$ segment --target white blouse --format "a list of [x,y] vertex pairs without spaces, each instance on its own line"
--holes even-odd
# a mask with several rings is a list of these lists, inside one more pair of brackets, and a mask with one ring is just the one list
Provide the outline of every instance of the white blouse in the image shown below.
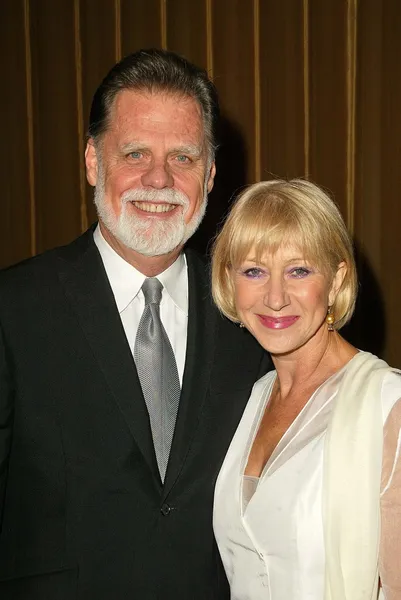
[[[230,585],[232,600],[320,600],[324,597],[325,555],[322,514],[323,453],[326,430],[339,386],[346,370],[347,365],[317,389],[280,441],[263,469],[260,479],[244,476],[250,451],[264,413],[276,375],[271,371],[255,384],[248,404],[226,456],[216,484],[214,508],[214,529],[217,542]],[[401,399],[401,377],[390,372],[384,380],[381,397],[384,432],[384,449],[381,503],[382,522],[379,570],[382,588],[379,597],[388,600],[401,600],[401,462],[400,457]]]

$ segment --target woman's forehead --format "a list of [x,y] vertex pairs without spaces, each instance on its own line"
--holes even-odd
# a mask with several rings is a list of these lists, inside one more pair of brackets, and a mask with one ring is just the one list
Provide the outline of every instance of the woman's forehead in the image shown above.
[[268,238],[244,245],[240,250],[239,254],[242,259],[246,258],[249,259],[253,258],[257,260],[261,260],[265,257],[269,257],[273,255],[292,255],[298,258],[305,258],[312,253],[306,251],[302,243],[297,243],[297,241],[289,239],[290,235],[283,239],[274,239],[270,240]]

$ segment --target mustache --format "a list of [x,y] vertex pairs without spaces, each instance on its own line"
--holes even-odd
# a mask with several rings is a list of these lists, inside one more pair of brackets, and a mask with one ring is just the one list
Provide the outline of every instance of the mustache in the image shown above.
[[171,204],[180,205],[186,207],[189,205],[189,199],[183,192],[169,188],[155,190],[139,188],[135,188],[127,191],[122,195],[121,200],[123,203],[136,201],[153,202],[161,202]]

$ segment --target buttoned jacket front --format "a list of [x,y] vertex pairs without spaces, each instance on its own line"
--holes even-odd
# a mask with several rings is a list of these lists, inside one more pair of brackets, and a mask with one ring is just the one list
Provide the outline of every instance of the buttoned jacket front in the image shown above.
[[228,599],[228,589],[212,534],[212,504],[215,479],[255,380],[269,367],[265,355],[250,335],[220,316],[210,298],[208,268],[197,254],[188,250],[189,312],[186,359],[178,417],[164,486],[159,477],[146,408],[134,364],[103,264],[90,231],[68,246],[44,254],[3,272],[0,276],[0,503],[2,514],[0,540],[0,595],[1,599],[58,600],[70,599],[91,600],[163,599],[180,600]]

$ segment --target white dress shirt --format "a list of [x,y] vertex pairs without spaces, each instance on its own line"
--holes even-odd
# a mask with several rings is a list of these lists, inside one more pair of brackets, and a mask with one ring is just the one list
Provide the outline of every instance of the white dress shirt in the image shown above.
[[[146,277],[116,253],[103,236],[98,225],[94,233],[94,241],[100,253],[114,296],[128,342],[133,356],[135,341],[140,319],[144,309],[144,297],[141,287]],[[188,279],[186,259],[184,254],[180,254],[176,261],[166,270],[156,276],[163,285],[162,297],[160,305],[160,316],[175,355],[181,387],[184,372],[187,337],[188,309]]]

